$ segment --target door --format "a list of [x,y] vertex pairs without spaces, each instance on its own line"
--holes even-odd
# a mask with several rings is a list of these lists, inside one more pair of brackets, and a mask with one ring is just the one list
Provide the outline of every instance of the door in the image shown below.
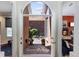
[[29,16],[24,16],[23,19],[23,49],[27,48],[29,43]]

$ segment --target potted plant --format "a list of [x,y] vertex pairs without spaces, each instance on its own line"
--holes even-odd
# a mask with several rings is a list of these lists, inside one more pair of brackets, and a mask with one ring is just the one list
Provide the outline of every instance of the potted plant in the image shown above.
[[45,40],[44,36],[40,36],[41,40],[41,44],[45,46]]
[[30,45],[33,45],[33,40],[34,42],[33,37],[37,35],[38,35],[38,29],[34,28],[30,28],[29,31],[29,35],[30,41]]
[[45,45],[45,39],[43,37],[41,41],[42,45],[46,46]]

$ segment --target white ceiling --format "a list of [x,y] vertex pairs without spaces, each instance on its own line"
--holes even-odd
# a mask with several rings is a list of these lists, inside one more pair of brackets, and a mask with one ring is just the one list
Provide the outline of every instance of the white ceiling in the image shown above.
[[[11,11],[12,11],[12,3],[9,1],[0,1],[0,15],[6,15],[10,15]],[[9,14],[8,14],[8,13],[9,13]]]
[[[12,2],[8,1],[0,1],[0,15],[6,15],[4,16],[8,15],[11,15],[12,7]],[[74,13],[75,9],[75,6],[73,2],[63,2],[63,15],[75,14]],[[71,3],[72,3],[72,4],[71,5]]]
[[74,2],[64,2],[63,5],[63,15],[73,15],[75,12],[76,7]]

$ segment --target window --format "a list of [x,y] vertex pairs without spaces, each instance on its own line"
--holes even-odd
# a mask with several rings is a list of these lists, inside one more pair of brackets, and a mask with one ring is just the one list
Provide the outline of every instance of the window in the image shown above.
[[32,2],[31,5],[31,9],[32,11],[30,12],[34,15],[40,14],[39,15],[43,14],[44,3],[40,2]]

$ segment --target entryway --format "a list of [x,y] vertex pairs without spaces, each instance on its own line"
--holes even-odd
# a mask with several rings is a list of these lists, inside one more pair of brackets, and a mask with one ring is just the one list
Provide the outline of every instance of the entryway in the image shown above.
[[[23,14],[24,12],[23,21],[23,53],[26,54],[47,54],[51,55],[51,12],[49,7],[42,2],[31,2],[27,7],[26,5],[26,9],[25,7]],[[31,10],[30,12],[28,11]]]
[[[21,38],[20,45],[20,49],[22,46],[23,50],[19,52],[22,53],[19,55],[24,56],[24,55],[29,56],[33,56],[31,55],[36,56],[46,56],[44,55],[52,56],[50,55],[54,54],[55,51],[53,51],[55,48],[54,44],[55,46],[55,41],[52,39],[54,39],[52,35],[51,34],[52,31],[53,33],[54,29],[51,30],[51,24],[53,19],[51,18],[55,16],[52,16],[52,14],[51,10],[47,5],[42,2],[30,2],[24,9],[22,16],[23,14],[23,22],[21,26],[23,26],[19,28],[22,28],[20,29],[24,31],[21,32],[21,35],[23,39],[22,40]],[[54,25],[52,26],[55,26],[55,23],[53,23]],[[30,35],[34,35],[32,37]],[[54,31],[53,35],[55,33]],[[32,9],[33,7],[33,11]],[[23,33],[23,37],[22,35]],[[36,4],[38,5],[35,5]],[[32,33],[33,31],[33,34]],[[23,43],[22,41],[23,40]]]

